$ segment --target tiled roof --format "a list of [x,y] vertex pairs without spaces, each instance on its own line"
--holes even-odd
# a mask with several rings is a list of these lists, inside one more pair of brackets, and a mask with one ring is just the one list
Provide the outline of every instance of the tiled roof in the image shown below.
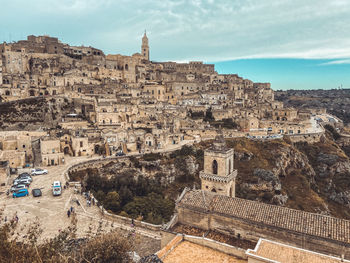
[[[208,206],[212,212],[256,223],[260,223],[265,225],[299,233],[333,240],[348,243],[350,244],[350,221],[333,217],[292,209],[284,207],[266,204],[255,201],[229,197],[220,195],[214,195],[211,193],[199,190],[194,190],[186,193],[178,205],[187,207],[204,209],[208,210]],[[203,202],[205,198],[206,203]]]
[[350,261],[322,254],[299,248],[276,242],[268,240],[260,239],[255,249],[253,250],[249,249],[247,252],[248,258],[253,258],[258,255],[259,259],[263,258],[269,261],[288,263],[300,262],[315,263],[337,263],[344,262],[350,263]]
[[191,207],[192,208],[204,210],[209,210],[211,201],[214,196],[215,195],[199,190],[195,190],[187,192],[181,200],[179,204],[181,206]]

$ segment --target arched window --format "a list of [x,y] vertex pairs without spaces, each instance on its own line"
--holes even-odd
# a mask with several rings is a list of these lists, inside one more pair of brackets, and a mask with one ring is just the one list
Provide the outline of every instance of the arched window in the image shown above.
[[128,70],[128,64],[125,64],[125,70]]
[[212,164],[212,166],[213,174],[217,174],[218,172],[218,164],[216,160],[214,160]]

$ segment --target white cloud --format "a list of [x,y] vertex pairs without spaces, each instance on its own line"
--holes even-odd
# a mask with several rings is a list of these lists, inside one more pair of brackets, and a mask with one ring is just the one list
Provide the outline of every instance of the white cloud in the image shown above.
[[95,46],[108,52],[131,54],[138,51],[143,30],[147,28],[151,49],[151,57],[156,60],[187,60],[198,59],[209,61],[227,60],[238,58],[335,58],[350,58],[350,0],[344,0],[232,0],[120,0],[50,0],[22,1],[18,0],[0,1],[3,11],[3,18],[0,17],[0,25],[12,20],[12,23],[0,28],[0,37],[25,26],[29,35],[31,30],[53,34],[61,32],[65,41],[80,42]]
[[335,60],[327,62],[320,64],[321,66],[334,65],[350,64],[350,59],[345,59],[341,60]]

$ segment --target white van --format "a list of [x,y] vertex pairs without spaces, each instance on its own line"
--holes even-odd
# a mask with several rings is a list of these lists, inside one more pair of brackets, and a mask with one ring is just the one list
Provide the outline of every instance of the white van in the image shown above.
[[52,185],[52,189],[53,193],[54,196],[58,196],[61,195],[62,191],[61,183],[58,181],[54,181]]

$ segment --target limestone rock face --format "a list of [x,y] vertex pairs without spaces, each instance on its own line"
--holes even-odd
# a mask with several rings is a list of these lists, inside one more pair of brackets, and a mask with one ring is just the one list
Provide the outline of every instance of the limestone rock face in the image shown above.
[[274,195],[272,199],[272,202],[277,205],[283,205],[281,206],[285,205],[288,200],[288,196],[286,194],[284,195],[280,194],[278,195]]
[[348,187],[350,184],[350,163],[349,159],[341,157],[337,155],[333,154],[327,154],[320,152],[318,156],[317,160],[319,164],[316,170],[318,178],[323,181],[327,182],[327,185],[325,189],[329,199],[339,204],[346,206],[350,208],[350,191]]
[[277,157],[276,158],[275,162],[275,166],[272,170],[275,174],[280,176],[281,177],[285,177],[288,175],[290,168],[301,169],[303,169],[305,174],[306,175],[313,181],[316,174],[313,168],[309,163],[308,157],[304,154],[291,147],[282,147],[284,148],[280,148],[271,154]]
[[253,153],[249,152],[236,152],[235,155],[235,159],[239,160],[240,161],[248,161],[252,159],[253,155]]
[[185,159],[185,161],[187,169],[190,174],[195,174],[198,168],[198,163],[197,165],[193,157],[189,156]]
[[334,190],[330,196],[330,198],[331,200],[336,202],[340,204],[347,205],[345,206],[350,207],[350,191],[341,192],[337,193]]

